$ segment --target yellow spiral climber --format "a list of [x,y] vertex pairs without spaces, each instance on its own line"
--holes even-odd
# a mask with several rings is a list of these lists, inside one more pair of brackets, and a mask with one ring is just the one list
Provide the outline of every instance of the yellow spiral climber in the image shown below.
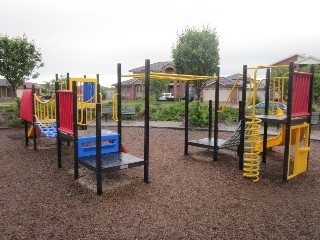
[[253,115],[254,116],[246,116],[246,126],[245,137],[246,139],[245,144],[243,172],[243,176],[250,178],[252,178],[253,182],[255,182],[259,181],[259,177],[260,153],[258,146],[258,142],[260,141],[260,137],[261,119],[257,118]]

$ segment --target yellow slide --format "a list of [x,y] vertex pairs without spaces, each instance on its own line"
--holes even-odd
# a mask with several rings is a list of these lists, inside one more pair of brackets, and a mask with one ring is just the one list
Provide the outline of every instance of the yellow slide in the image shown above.
[[[33,125],[31,125],[28,130],[28,136],[29,138],[33,137]],[[41,133],[40,129],[36,126],[36,136],[40,136],[41,134]]]
[[[280,132],[277,136],[273,137],[267,139],[267,149],[268,149],[275,146],[281,146],[285,145],[286,126],[287,125],[283,124],[282,123]],[[296,140],[296,131],[300,130],[298,129],[293,129],[291,133],[291,145],[294,145]],[[258,143],[258,147],[260,152],[263,152],[263,140],[260,140]],[[300,131],[300,141],[303,139],[304,135],[304,128],[301,128]]]

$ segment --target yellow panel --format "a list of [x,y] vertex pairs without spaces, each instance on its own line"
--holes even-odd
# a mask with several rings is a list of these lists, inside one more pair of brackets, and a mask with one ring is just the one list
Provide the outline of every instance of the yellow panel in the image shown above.
[[[306,171],[307,171],[308,161],[308,154],[310,150],[309,145],[309,124],[307,123],[302,123],[304,124],[296,125],[291,127],[291,131],[295,131],[295,154],[293,164],[293,170],[292,174],[289,174],[290,161],[290,155],[289,153],[288,166],[288,179],[290,179]],[[300,143],[304,137],[304,140],[305,138],[304,145],[300,147]]]

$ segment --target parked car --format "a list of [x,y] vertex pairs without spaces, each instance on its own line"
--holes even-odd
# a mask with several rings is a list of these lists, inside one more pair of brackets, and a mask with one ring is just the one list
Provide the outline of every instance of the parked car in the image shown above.
[[[193,100],[197,99],[197,95],[193,92],[190,92],[189,95],[189,101],[193,101]],[[184,101],[186,99],[185,96],[183,96],[179,98],[179,101]]]
[[44,95],[40,97],[45,100],[50,100],[52,98],[52,94],[47,94],[49,95]]
[[[287,110],[287,105],[281,102],[278,103],[278,102],[269,101],[269,111],[275,110],[273,111],[275,111],[279,108],[281,108],[285,113]],[[256,106],[256,110],[259,110],[264,111],[265,107],[265,102],[261,102],[255,105]],[[251,112],[252,110],[252,106],[249,106],[248,108],[248,112]]]
[[174,101],[175,99],[174,95],[172,94],[174,93],[162,93],[158,100],[161,101]]

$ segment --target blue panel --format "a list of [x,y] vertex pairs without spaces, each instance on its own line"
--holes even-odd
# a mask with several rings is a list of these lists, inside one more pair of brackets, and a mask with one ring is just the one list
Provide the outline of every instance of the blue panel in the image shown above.
[[57,130],[56,125],[53,125],[49,127],[45,127],[40,125],[37,125],[41,132],[41,133],[47,137],[50,137],[55,138],[57,135]]
[[[89,137],[82,137],[78,139],[78,155],[79,157],[90,156],[95,156],[96,154],[96,136],[91,136]],[[101,140],[102,142],[106,142],[107,140],[107,143],[102,143],[101,148],[101,154],[109,153],[114,152],[118,152],[119,150],[119,135],[115,133],[110,134],[101,136]]]
[[92,82],[84,82],[83,89],[83,97],[84,101],[87,101],[91,99],[95,94],[95,84]]

